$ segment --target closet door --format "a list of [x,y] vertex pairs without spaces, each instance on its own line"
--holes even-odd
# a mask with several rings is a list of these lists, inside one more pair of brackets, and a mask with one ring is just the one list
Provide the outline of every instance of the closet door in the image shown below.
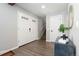
[[28,43],[33,41],[37,39],[38,39],[38,24],[37,19],[34,18],[26,14],[19,12],[18,15],[18,45],[21,46]]
[[30,24],[29,20],[29,16],[20,12],[18,15],[18,45],[21,46],[29,42],[30,37],[29,28],[30,28],[29,24]]
[[31,17],[31,26],[30,24],[31,28],[31,39],[33,40],[37,40],[38,38],[38,21],[37,23],[38,19]]

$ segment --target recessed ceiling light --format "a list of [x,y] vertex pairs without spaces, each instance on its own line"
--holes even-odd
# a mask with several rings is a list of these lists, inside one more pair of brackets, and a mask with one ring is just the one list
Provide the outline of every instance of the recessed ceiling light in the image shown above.
[[43,9],[47,7],[44,5],[42,5],[41,8],[43,8]]

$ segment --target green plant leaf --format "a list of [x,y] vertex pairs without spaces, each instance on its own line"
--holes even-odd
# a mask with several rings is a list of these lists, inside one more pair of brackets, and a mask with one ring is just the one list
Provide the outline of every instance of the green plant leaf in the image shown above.
[[64,26],[64,24],[61,24],[58,30],[63,33],[67,30],[70,30],[70,28]]

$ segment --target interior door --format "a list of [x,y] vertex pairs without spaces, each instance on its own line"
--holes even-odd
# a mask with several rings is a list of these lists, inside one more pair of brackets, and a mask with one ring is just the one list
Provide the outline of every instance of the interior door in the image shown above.
[[37,19],[34,18],[28,15],[21,12],[18,12],[18,45],[21,46],[28,43],[33,41],[37,39],[38,39],[38,26],[37,23],[38,25]]
[[25,44],[28,43],[28,42],[30,38],[29,28],[30,28],[29,24],[30,24],[29,20],[29,16],[20,12],[19,11],[18,18],[18,45],[20,46]]
[[50,16],[50,24],[49,22],[50,26],[50,41],[55,42],[55,41],[58,35],[59,36],[61,34],[58,30],[59,27],[62,22],[62,15],[57,15],[55,16]]
[[30,24],[31,28],[31,34],[32,40],[37,40],[38,38],[38,23],[36,18],[31,17],[31,26]]

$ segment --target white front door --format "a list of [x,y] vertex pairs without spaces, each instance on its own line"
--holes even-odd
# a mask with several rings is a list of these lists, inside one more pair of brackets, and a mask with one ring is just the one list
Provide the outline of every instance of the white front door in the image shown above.
[[61,34],[58,30],[60,25],[62,22],[62,15],[58,15],[54,16],[50,16],[49,18],[49,22],[50,34],[50,40],[51,42],[55,42],[55,41],[58,35],[59,36]]

